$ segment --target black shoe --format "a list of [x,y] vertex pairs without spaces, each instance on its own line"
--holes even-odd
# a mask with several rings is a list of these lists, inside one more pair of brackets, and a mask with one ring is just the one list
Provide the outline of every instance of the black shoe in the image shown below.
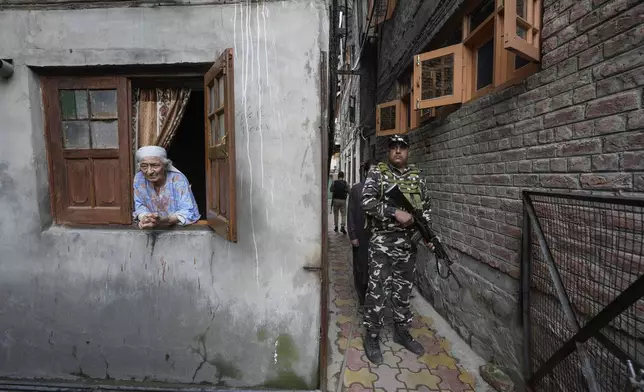
[[379,335],[371,333],[367,333],[364,337],[364,342],[363,342],[365,353],[367,357],[372,363],[376,364],[380,364],[383,362],[383,358],[382,353],[380,349],[379,342]]
[[394,342],[398,343],[413,353],[419,356],[424,354],[425,352],[424,348],[419,342],[415,341],[407,329],[397,328],[394,337]]
[[340,231],[344,234],[345,234],[347,233],[344,226],[342,226]]
[[334,232],[338,233],[336,232],[338,232],[338,228],[336,225],[334,228]]

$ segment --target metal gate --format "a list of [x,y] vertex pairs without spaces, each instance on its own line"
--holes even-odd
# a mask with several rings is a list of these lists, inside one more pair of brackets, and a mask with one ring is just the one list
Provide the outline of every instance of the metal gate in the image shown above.
[[538,192],[523,192],[523,235],[522,244],[521,299],[524,335],[524,376],[530,389],[537,391],[612,391],[621,392],[638,390],[635,386],[640,380],[644,362],[644,222],[644,200]]

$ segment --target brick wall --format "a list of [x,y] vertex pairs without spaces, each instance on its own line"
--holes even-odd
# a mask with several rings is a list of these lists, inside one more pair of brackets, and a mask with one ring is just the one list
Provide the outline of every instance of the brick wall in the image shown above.
[[[642,104],[642,87],[644,83],[644,4],[639,0],[544,0],[542,59],[542,70],[520,84],[462,105],[458,110],[411,133],[412,146],[410,160],[424,170],[433,196],[434,226],[459,257],[459,273],[463,274],[467,289],[456,292],[453,284],[436,279],[434,270],[427,264],[420,264],[419,285],[423,293],[481,355],[509,368],[519,369],[521,334],[513,320],[518,320],[516,297],[521,235],[521,191],[525,189],[621,194],[641,196],[644,191],[644,112]],[[384,154],[384,144],[380,143],[380,154]],[[475,312],[475,317],[467,316],[470,311]]]

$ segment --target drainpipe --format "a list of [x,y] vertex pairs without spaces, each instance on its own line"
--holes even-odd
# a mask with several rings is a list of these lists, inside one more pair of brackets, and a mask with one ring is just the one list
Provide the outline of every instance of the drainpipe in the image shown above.
[[12,62],[12,60],[8,60],[0,59],[0,76],[4,78],[10,78],[13,74],[14,68]]

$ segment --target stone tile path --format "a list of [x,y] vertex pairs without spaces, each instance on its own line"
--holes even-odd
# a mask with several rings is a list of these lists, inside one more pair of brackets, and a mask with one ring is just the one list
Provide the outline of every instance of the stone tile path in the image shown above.
[[450,353],[450,342],[438,335],[432,327],[433,320],[414,311],[415,316],[410,333],[424,346],[426,353],[419,357],[406,350],[392,340],[393,323],[390,317],[385,317],[387,328],[382,337],[381,346],[384,358],[383,364],[375,365],[369,362],[364,353],[362,339],[363,332],[361,311],[357,305],[357,299],[353,285],[351,261],[352,256],[348,237],[329,231],[330,290],[329,309],[329,344],[328,381],[327,388],[329,392],[358,392],[363,391],[388,392],[416,391],[421,392],[474,391],[476,379],[474,375],[464,369]]

